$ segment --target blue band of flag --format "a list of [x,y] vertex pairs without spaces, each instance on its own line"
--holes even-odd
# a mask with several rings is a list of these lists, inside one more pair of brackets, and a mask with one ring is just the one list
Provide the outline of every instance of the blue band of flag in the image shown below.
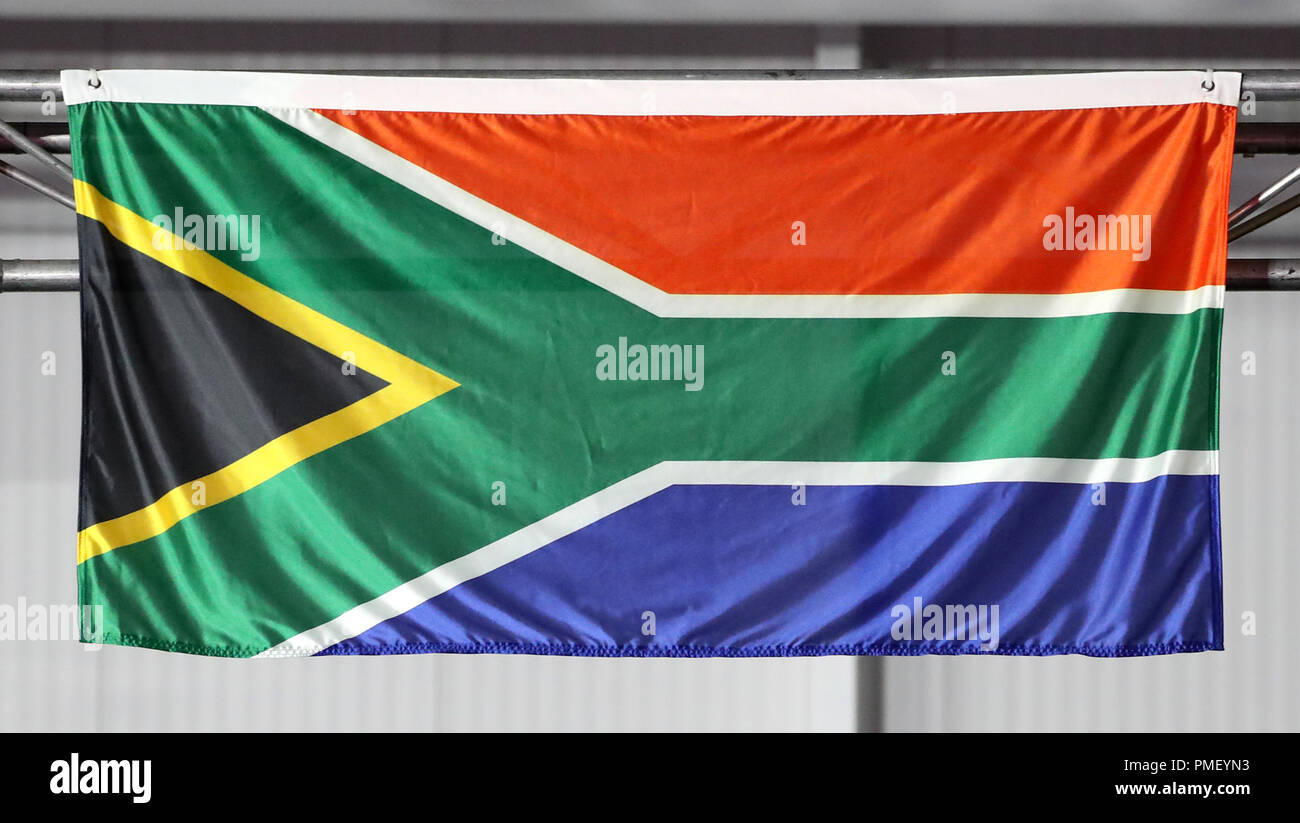
[[735,656],[958,653],[1135,655],[1223,649],[1217,476],[1167,476],[1141,483],[1076,484],[1003,481],[955,486],[673,486],[325,650],[322,655],[443,651],[550,653],[619,656]]

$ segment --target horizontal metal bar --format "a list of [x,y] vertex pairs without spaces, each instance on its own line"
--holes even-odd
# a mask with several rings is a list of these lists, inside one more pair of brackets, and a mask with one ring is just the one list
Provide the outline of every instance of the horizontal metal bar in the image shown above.
[[37,102],[62,100],[62,90],[58,71],[28,70],[0,70],[0,101],[18,101]]
[[1229,259],[1227,266],[1227,289],[1233,291],[1300,291],[1300,259]]
[[1234,150],[1236,154],[1245,156],[1283,154],[1300,154],[1300,123],[1247,123],[1239,121],[1237,125]]
[[[972,76],[992,76],[1018,74],[1061,74],[1103,70],[1083,68],[1054,69],[912,69],[712,70],[445,70],[421,71],[395,70],[338,70],[334,71],[296,70],[300,73],[345,74],[370,76],[540,78],[552,77],[676,79],[850,79],[883,79]],[[62,98],[58,71],[0,70],[0,101],[38,101],[50,99],[48,93],[53,92],[56,100]],[[1256,101],[1300,101],[1300,69],[1247,69],[1242,71],[1242,93],[1252,93]],[[1189,66],[1188,69],[1206,71],[1207,66]]]
[[0,292],[74,292],[80,290],[80,281],[77,260],[0,260]]
[[[80,284],[77,260],[0,260],[0,292],[20,291],[36,292],[79,291]],[[1226,288],[1231,291],[1300,291],[1300,259],[1233,259],[1228,261],[1226,272]]]
[[1241,94],[1253,93],[1257,101],[1300,101],[1300,69],[1249,69],[1242,71]]

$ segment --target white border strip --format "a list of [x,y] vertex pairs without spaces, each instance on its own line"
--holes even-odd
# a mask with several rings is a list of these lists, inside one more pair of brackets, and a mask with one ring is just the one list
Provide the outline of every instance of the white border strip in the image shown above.
[[289,125],[461,217],[498,234],[509,241],[659,317],[764,318],[896,318],[921,317],[1048,318],[1126,312],[1157,314],[1187,314],[1203,308],[1223,307],[1224,286],[1206,286],[1192,290],[1117,289],[1064,294],[823,295],[709,295],[668,293],[464,190],[408,160],[317,113],[306,109],[270,108],[265,111]]
[[558,79],[387,77],[230,71],[108,70],[94,74],[100,85],[91,86],[92,72],[68,69],[61,74],[65,101],[70,106],[94,101],[372,110],[531,114],[743,116],[908,115],[1103,108],[1204,103],[1238,105],[1240,72],[1213,72],[1213,90],[1203,88],[1207,71],[1134,71],[1067,74],[875,80],[849,79],[802,80]]
[[299,634],[255,656],[260,657],[307,656],[362,633],[462,583],[488,573],[673,485],[948,486],[997,482],[1039,482],[1085,484],[1110,482],[1142,483],[1164,475],[1214,475],[1218,473],[1218,451],[1173,450],[1150,458],[1071,459],[1053,458],[1006,458],[959,462],[849,462],[685,461],[661,463],[627,478],[484,547],[438,567],[338,616],[322,625]]

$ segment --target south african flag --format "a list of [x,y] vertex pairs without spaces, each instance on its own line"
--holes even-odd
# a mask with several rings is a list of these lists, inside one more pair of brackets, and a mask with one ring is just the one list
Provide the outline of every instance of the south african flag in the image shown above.
[[744,656],[956,653],[1138,655],[1222,649],[1216,416],[1227,200],[1239,75],[1149,72],[917,80],[358,77],[248,72],[70,71],[62,75],[72,129],[81,256],[84,380],[78,571],[81,603],[105,608],[101,642],[228,657],[471,651],[626,656]]

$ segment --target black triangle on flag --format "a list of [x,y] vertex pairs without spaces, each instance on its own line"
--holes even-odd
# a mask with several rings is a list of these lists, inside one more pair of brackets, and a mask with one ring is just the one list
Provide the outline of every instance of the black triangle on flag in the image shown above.
[[285,433],[349,405],[387,386],[384,380],[342,361],[342,352],[328,352],[254,314],[231,299],[118,241],[100,222],[78,216],[83,289],[83,400],[82,482],[78,529],[140,510],[174,488],[217,471]]

